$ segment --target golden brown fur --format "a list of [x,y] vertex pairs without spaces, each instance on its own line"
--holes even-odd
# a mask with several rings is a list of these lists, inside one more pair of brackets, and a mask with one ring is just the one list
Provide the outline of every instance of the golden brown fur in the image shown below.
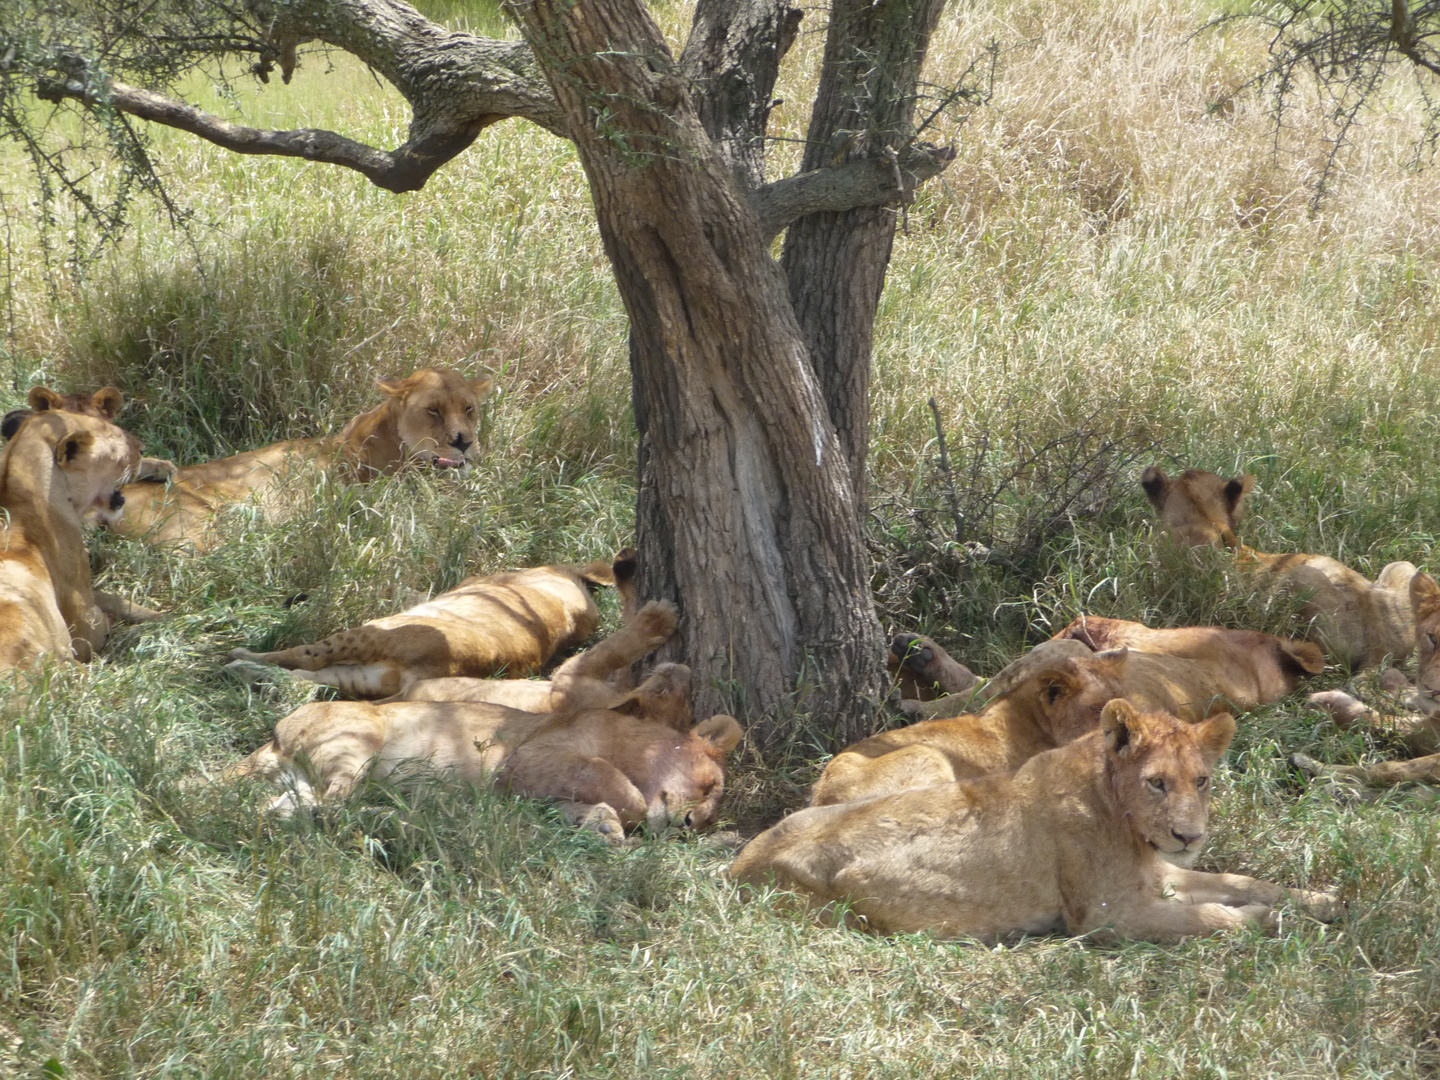
[[488,703],[448,702],[317,702],[299,709],[277,725],[275,739],[238,765],[235,774],[259,774],[288,788],[272,807],[284,811],[320,798],[344,796],[367,771],[375,778],[420,772],[477,785],[492,779],[520,794],[558,799],[568,820],[618,841],[623,829],[641,823],[701,828],[714,821],[724,786],[724,756],[744,734],[733,718],[718,715],[692,729],[688,702],[690,671],[681,665],[661,665],[637,690],[619,694],[605,680],[609,674],[673,632],[676,617],[672,604],[649,604],[626,629],[568,663],[553,713],[535,714]]
[[253,499],[267,520],[280,521],[291,515],[300,499],[294,488],[304,471],[314,468],[357,481],[395,472],[408,461],[464,472],[478,455],[477,426],[480,402],[494,384],[488,374],[469,381],[450,369],[424,368],[404,379],[379,379],[376,386],[386,395],[383,404],[350,420],[337,436],[289,440],[226,458],[181,468],[169,486],[131,484],[125,491],[131,509],[118,531],[164,543],[190,542],[202,548],[215,542],[211,530],[214,516],[229,505]]
[[1239,566],[1266,570],[1306,597],[1301,615],[1312,624],[1328,655],[1340,663],[1356,668],[1379,666],[1386,656],[1403,657],[1414,649],[1414,628],[1408,604],[1408,585],[1417,568],[1409,562],[1388,563],[1374,582],[1331,557],[1309,554],[1266,554],[1242,545],[1235,534],[1244,496],[1254,488],[1254,477],[1247,475],[1227,480],[1202,470],[1188,470],[1174,481],[1153,465],[1142,476],[1142,486],[1165,528],[1176,542],[1186,546],[1224,545],[1235,550]]
[[106,520],[119,513],[123,500],[119,489],[139,460],[133,440],[110,422],[82,415],[47,411],[25,419],[0,455],[0,668],[28,663],[44,653],[87,660],[104,645],[109,626],[92,590],[89,557],[83,541],[82,518],[92,513]]
[[[1055,932],[1158,941],[1274,922],[1273,908],[1286,894],[1279,886],[1238,875],[1202,873],[1173,866],[1159,857],[1196,851],[1206,837],[1213,768],[1234,734],[1234,719],[1223,714],[1193,726],[1160,713],[1141,713],[1123,699],[1106,705],[1098,732],[1030,759],[1017,772],[796,812],[749,843],[734,862],[730,875],[739,881],[801,890],[815,907],[844,902],[854,920],[882,933],[928,931],[943,936],[973,936],[989,941],[1010,934]],[[1337,915],[1338,904],[1325,894],[1291,893],[1322,918]]]
[[[1070,742],[1096,728],[1102,707],[1113,698],[1124,697],[1145,709],[1164,711],[1195,722],[1223,710],[1255,708],[1292,692],[1302,674],[1324,669],[1318,647],[1256,632],[1194,628],[1158,631],[1128,621],[1083,617],[992,679],[1003,691],[976,713],[927,721],[877,735],[845,749],[830,762],[812,792],[811,805],[822,805],[1015,769],[1037,753]],[[1175,649],[1180,655],[1164,655],[1163,648]],[[1105,651],[1089,652],[1102,643]]]
[[1293,762],[1312,775],[1348,777],[1371,786],[1384,787],[1410,781],[1440,782],[1440,701],[1440,594],[1440,587],[1429,574],[1417,573],[1410,582],[1409,595],[1416,627],[1418,666],[1416,683],[1412,688],[1396,670],[1387,671],[1380,681],[1385,690],[1398,698],[1399,715],[1380,713],[1345,691],[1335,690],[1310,695],[1310,702],[1326,710],[1338,727],[1364,727],[1395,737],[1413,754],[1424,755],[1407,760],[1384,762],[1371,766],[1334,766],[1322,764],[1301,754],[1294,755]]
[[298,672],[303,679],[334,686],[351,697],[376,698],[392,696],[423,680],[460,676],[481,677],[501,672],[513,678],[538,671],[557,651],[575,647],[595,632],[600,616],[586,583],[611,584],[615,577],[610,563],[596,561],[586,566],[556,565],[468,578],[456,588],[398,614],[373,620],[315,643],[264,653],[237,648],[232,654],[235,659],[275,664]]

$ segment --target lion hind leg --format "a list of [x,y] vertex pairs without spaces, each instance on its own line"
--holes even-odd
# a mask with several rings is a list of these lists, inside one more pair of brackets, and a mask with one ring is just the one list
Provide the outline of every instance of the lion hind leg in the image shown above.
[[310,671],[294,670],[293,675],[298,679],[335,687],[347,696],[362,699],[385,698],[399,694],[402,684],[405,669],[395,661],[380,661],[375,663],[361,664],[341,663]]
[[844,752],[833,759],[815,786],[811,800],[811,806],[827,805],[953,782],[959,779],[950,760],[935,748],[922,744],[912,744],[874,758]]
[[614,689],[606,680],[611,674],[627,667],[655,650],[672,636],[678,623],[678,612],[674,604],[668,601],[651,601],[643,606],[626,625],[591,648],[569,659],[556,670],[552,677],[552,699],[555,708],[574,708],[577,696],[586,692],[586,683],[605,684],[599,688],[608,696]]
[[1440,783],[1440,753],[1405,760],[1384,762],[1371,766],[1350,766],[1328,765],[1298,753],[1290,758],[1294,765],[1313,777],[1319,778],[1334,777],[1351,779],[1372,787],[1388,787],[1408,782]]

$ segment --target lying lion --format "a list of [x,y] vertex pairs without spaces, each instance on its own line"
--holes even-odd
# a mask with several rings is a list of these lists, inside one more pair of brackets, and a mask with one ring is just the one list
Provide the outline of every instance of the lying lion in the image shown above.
[[844,749],[830,762],[812,792],[811,805],[823,805],[1015,769],[1035,754],[1071,741],[1095,729],[1104,704],[1122,696],[1145,709],[1163,711],[1193,721],[1230,709],[1249,710],[1293,692],[1302,676],[1323,670],[1323,659],[1317,646],[1256,632],[1200,628],[1156,630],[1128,621],[1083,616],[999,673],[985,690],[996,692],[978,713],[941,717],[883,733]]
[[515,793],[558,800],[568,821],[614,840],[640,822],[699,829],[714,822],[724,787],[724,757],[744,735],[735,719],[720,714],[692,728],[689,704],[690,673],[684,665],[662,664],[636,690],[615,696],[605,677],[674,631],[674,606],[649,604],[631,625],[571,662],[569,690],[552,713],[536,714],[487,703],[447,702],[317,702],[303,707],[278,723],[274,739],[240,763],[231,775],[258,774],[287,787],[271,808],[285,813],[300,805],[347,794],[366,773],[376,778],[424,773],[473,784],[494,781]]
[[[1031,759],[1016,772],[797,812],[748,843],[730,869],[736,881],[802,890],[815,907],[844,902],[851,919],[881,933],[928,931],[945,937],[971,936],[990,941],[1009,935],[1057,932],[1157,941],[1278,922],[1274,907],[1287,896],[1281,886],[1238,875],[1196,872],[1169,864],[1160,857],[1196,851],[1206,837],[1214,767],[1234,736],[1234,719],[1225,713],[1193,726],[1160,713],[1142,713],[1122,699],[1104,707],[1100,731]],[[1324,920],[1338,916],[1339,902],[1328,894],[1292,891],[1289,898]]]
[[1307,596],[1301,615],[1313,623],[1328,655],[1351,668],[1377,667],[1387,657],[1406,657],[1414,648],[1414,628],[1408,605],[1408,587],[1417,567],[1406,561],[1388,563],[1374,582],[1331,557],[1309,554],[1264,554],[1241,544],[1235,535],[1244,496],[1254,489],[1254,477],[1249,474],[1226,480],[1213,473],[1190,469],[1174,480],[1155,465],[1145,469],[1141,483],[1162,524],[1176,542],[1186,546],[1225,545],[1235,551],[1239,565],[1266,570]]
[[274,664],[296,671],[299,678],[337,687],[350,697],[388,698],[423,680],[460,676],[481,677],[501,672],[513,678],[535,672],[561,649],[573,648],[595,632],[600,615],[586,583],[614,584],[613,565],[599,560],[585,566],[556,565],[469,578],[454,589],[396,615],[376,619],[315,643],[259,654],[242,648],[232,651],[233,659]]
[[494,384],[489,374],[469,381],[450,369],[423,368],[405,379],[379,379],[376,386],[387,396],[381,405],[350,420],[338,435],[289,440],[222,459],[180,468],[169,486],[131,484],[124,490],[131,509],[117,531],[163,543],[190,542],[202,548],[214,543],[211,528],[214,516],[227,506],[253,498],[268,521],[282,521],[295,510],[296,496],[286,488],[306,469],[330,470],[355,481],[394,473],[409,461],[463,473],[478,454],[477,430],[480,402]]
[[103,521],[114,520],[124,503],[121,486],[139,462],[137,443],[109,421],[63,412],[42,412],[23,420],[0,455],[0,667],[15,667],[45,654],[89,660],[104,645],[109,627],[91,585],[90,559],[83,540],[82,519],[91,514]]
[[1370,786],[1383,787],[1411,781],[1440,782],[1440,711],[1440,585],[1427,573],[1417,573],[1410,581],[1409,595],[1416,628],[1418,667],[1416,682],[1412,688],[1400,673],[1392,668],[1380,677],[1382,688],[1399,698],[1405,712],[1397,716],[1381,714],[1345,691],[1335,690],[1310,695],[1310,702],[1326,710],[1339,728],[1363,726],[1398,738],[1411,753],[1425,755],[1407,760],[1384,762],[1371,766],[1337,766],[1322,764],[1301,753],[1291,756],[1293,764],[1314,776],[1350,777]]
[[974,674],[928,637],[901,634],[893,637],[887,656],[887,668],[903,701],[931,701],[943,696],[959,694],[974,688],[978,680]]

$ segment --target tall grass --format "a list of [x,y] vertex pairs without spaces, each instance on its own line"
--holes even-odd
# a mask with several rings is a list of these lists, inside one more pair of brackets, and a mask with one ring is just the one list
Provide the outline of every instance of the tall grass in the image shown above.
[[[1101,948],[1048,938],[994,950],[918,936],[876,939],[815,925],[780,895],[741,900],[717,875],[730,853],[722,841],[647,837],[619,852],[564,829],[551,808],[468,791],[376,788],[291,822],[262,818],[255,788],[209,781],[313,692],[281,678],[249,684],[221,673],[229,648],[293,642],[393,610],[470,572],[606,554],[629,539],[635,488],[623,316],[594,230],[582,172],[567,144],[513,122],[494,127],[419,193],[393,197],[328,167],[230,156],[175,134],[153,133],[172,191],[198,214],[187,233],[142,216],[123,245],[82,276],[45,265],[13,198],[0,406],[18,404],[35,378],[74,388],[116,383],[135,400],[126,422],[158,452],[192,462],[278,438],[334,429],[374,399],[372,379],[434,362],[495,371],[483,464],[470,476],[321,488],[304,528],[228,521],[232,541],[209,556],[181,557],[102,535],[92,549],[99,582],[172,615],[119,633],[98,663],[51,669],[0,697],[0,1075],[138,1076],[1426,1076],[1440,1068],[1440,912],[1434,879],[1440,830],[1424,792],[1398,790],[1372,802],[1303,786],[1285,760],[1297,748],[1329,761],[1375,757],[1396,748],[1324,726],[1296,697],[1245,717],[1226,769],[1207,866],[1340,889],[1350,910],[1333,928],[1293,920],[1279,936]],[[1211,7],[1174,0],[1068,4],[976,2],[950,11],[933,47],[929,79],[946,83],[993,39],[1004,53],[995,101],[954,132],[959,158],[906,212],[878,329],[872,463],[878,596],[896,627],[925,629],[985,673],[1079,612],[1286,630],[1295,614],[1209,552],[1180,556],[1153,540],[1132,464],[1055,527],[1035,534],[1054,489],[1037,471],[1004,488],[980,559],[953,536],[927,399],[935,396],[959,474],[988,446],[979,480],[993,485],[1031,449],[1086,433],[1164,462],[1260,476],[1243,534],[1260,549],[1322,551],[1370,572],[1397,557],[1437,570],[1437,275],[1440,175],[1413,167],[1414,93],[1399,83],[1343,156],[1344,182],[1315,214],[1307,208],[1329,134],[1324,115],[1294,113],[1277,155],[1262,101],[1238,90],[1264,48],[1243,26],[1195,35]],[[289,90],[275,83],[226,102],[200,81],[194,99],[261,124],[326,126],[387,146],[403,140],[404,103],[343,56],[309,53]],[[800,802],[821,763],[822,730],[802,730],[784,761],[737,754],[728,813],[748,832]],[[799,138],[823,29],[812,12],[779,92],[776,135]],[[433,13],[486,34],[501,31],[493,5],[450,3]],[[689,12],[677,3],[658,12],[678,40]],[[772,175],[794,158],[795,143],[776,142]],[[2,157],[0,177],[16,191],[21,163]]]

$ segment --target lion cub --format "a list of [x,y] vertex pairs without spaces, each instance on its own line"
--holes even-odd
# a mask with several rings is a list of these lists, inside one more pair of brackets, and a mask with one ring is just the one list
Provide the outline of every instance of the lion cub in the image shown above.
[[1227,480],[1204,470],[1188,470],[1172,480],[1157,466],[1151,466],[1142,474],[1141,485],[1169,535],[1182,546],[1226,546],[1235,551],[1238,565],[1267,571],[1308,596],[1301,614],[1313,623],[1328,655],[1351,668],[1377,667],[1386,657],[1406,657],[1415,647],[1414,626],[1408,603],[1408,586],[1418,568],[1406,561],[1388,563],[1374,582],[1335,559],[1316,554],[1265,554],[1241,544],[1235,533],[1245,496],[1254,489],[1254,477],[1248,474]]
[[[929,931],[944,936],[973,936],[989,942],[1006,935],[1060,932],[1163,942],[1257,923],[1273,927],[1285,889],[1250,877],[1185,870],[1160,858],[1192,851],[1206,839],[1214,767],[1234,736],[1234,719],[1226,713],[1192,725],[1161,713],[1141,713],[1122,698],[1105,706],[1099,730],[1069,745],[1039,754],[1014,772],[797,812],[748,843],[730,868],[735,881],[757,884],[769,882],[808,893],[813,907],[842,901],[854,920],[882,933]],[[1340,905],[1328,894],[1292,891],[1289,897],[1322,919],[1336,917]]]

